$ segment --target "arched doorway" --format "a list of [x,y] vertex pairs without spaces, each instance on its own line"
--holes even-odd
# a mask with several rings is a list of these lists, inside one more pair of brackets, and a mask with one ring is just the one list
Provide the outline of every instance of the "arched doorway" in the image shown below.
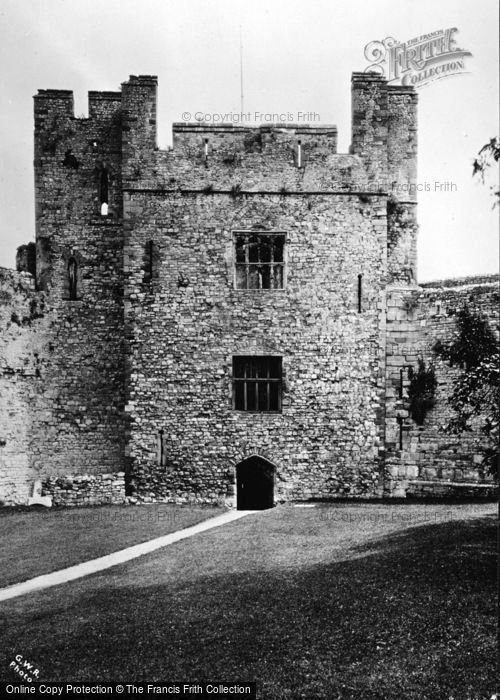
[[254,456],[246,459],[239,463],[236,468],[237,496],[237,510],[260,510],[274,507],[274,475],[275,467],[269,462],[261,457]]

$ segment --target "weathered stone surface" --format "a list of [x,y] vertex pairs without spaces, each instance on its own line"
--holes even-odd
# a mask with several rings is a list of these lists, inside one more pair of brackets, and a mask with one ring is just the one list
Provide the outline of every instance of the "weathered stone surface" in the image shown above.
[[[433,289],[416,285],[416,94],[412,88],[389,87],[379,75],[354,73],[351,153],[338,155],[336,127],[280,124],[257,127],[174,123],[173,147],[163,152],[156,147],[156,77],[132,75],[119,92],[89,93],[89,118],[74,118],[72,92],[42,89],[35,100],[36,266],[29,246],[19,248],[18,272],[0,270],[0,501],[25,503],[33,480],[42,479],[43,493],[59,504],[154,501],[236,503],[236,463],[255,454],[275,465],[275,499],[402,496],[419,480],[434,481],[486,481],[471,442],[450,443],[439,430],[447,411],[445,400],[453,373],[439,366],[439,403],[422,429],[411,424],[399,372],[428,354],[435,339],[452,337],[454,320],[448,312],[470,296],[490,314],[494,301],[491,279],[456,287],[449,281]],[[284,289],[247,290],[235,289],[235,231],[283,232],[287,239]],[[246,413],[232,409],[232,356],[237,354],[282,356],[283,392],[280,413]],[[403,449],[399,449],[401,424],[404,428]]]
[[[492,483],[492,478],[483,464],[478,449],[484,437],[477,429],[458,436],[445,433],[444,428],[454,414],[447,400],[453,389],[453,381],[461,370],[450,366],[432,351],[438,339],[445,344],[452,340],[457,331],[456,314],[464,305],[488,318],[491,327],[498,332],[500,295],[497,276],[484,276],[425,283],[418,288],[408,289],[405,296],[399,288],[388,289],[388,303],[392,309],[397,304],[401,310],[401,317],[387,317],[386,410],[386,436],[395,436],[396,440],[387,445],[387,462],[408,466],[407,474],[427,482],[426,487],[418,491],[420,495],[434,492],[428,482],[436,482],[436,494],[452,494],[454,490],[437,488],[440,480],[457,484],[464,482]],[[403,438],[403,449],[399,450],[399,427],[396,417],[407,406],[408,366],[416,367],[418,358],[423,358],[427,365],[433,364],[437,380],[436,405],[426,417],[423,425],[419,426],[410,418],[405,419]],[[402,469],[400,474],[385,482],[387,496],[400,487],[399,482],[407,479]],[[492,489],[475,489],[474,494],[491,495]],[[462,495],[471,495],[472,491],[457,487]],[[417,487],[412,485],[409,492],[416,492]],[[406,341],[400,345],[397,341],[403,337]],[[403,378],[403,394],[399,389]]]
[[121,504],[127,502],[125,494],[125,482],[124,473],[119,474],[83,475],[75,478],[73,482],[65,478],[51,477],[46,478],[43,483],[43,492],[52,496],[53,504],[57,506],[73,506],[105,504]]

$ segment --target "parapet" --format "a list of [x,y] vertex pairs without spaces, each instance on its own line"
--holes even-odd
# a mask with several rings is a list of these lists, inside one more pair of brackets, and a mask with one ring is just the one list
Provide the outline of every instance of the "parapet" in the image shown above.
[[34,98],[35,127],[40,126],[49,115],[58,115],[68,118],[74,117],[74,102],[73,91],[67,90],[39,90],[37,94]]
[[122,95],[120,91],[115,92],[105,91],[100,92],[94,91],[90,91],[88,94],[89,118],[102,118],[108,116],[116,111],[121,105]]
[[337,126],[328,124],[317,125],[290,123],[269,123],[257,125],[246,125],[229,123],[193,122],[175,122],[173,126],[173,148],[183,153],[193,147],[206,148],[210,153],[231,148],[237,151],[250,153],[256,152],[272,151],[276,148],[295,147],[301,143],[305,148],[316,148],[331,155],[337,153]]
[[[75,118],[74,109],[74,98],[73,91],[69,90],[39,90],[34,99],[35,126],[40,125],[47,116],[59,116],[65,118]],[[122,98],[121,92],[99,91],[89,91],[88,96],[89,118],[99,119],[108,117],[120,107]]]
[[456,288],[465,288],[469,289],[471,287],[488,285],[499,286],[500,282],[500,277],[496,272],[488,275],[480,275],[443,279],[423,282],[419,282],[419,286],[425,289]]
[[135,76],[131,75],[128,81],[122,84],[122,124],[124,132],[123,146],[125,158],[137,150],[147,152],[154,150],[157,144],[156,131],[157,89],[158,76],[146,75]]
[[352,84],[353,88],[359,88],[364,86],[368,87],[377,85],[388,91],[412,94],[417,94],[415,90],[414,86],[398,85],[389,85],[386,79],[382,74],[372,71],[365,72],[352,72]]
[[[211,120],[173,123],[173,148],[159,153],[157,145],[157,94],[158,78],[154,75],[132,75],[121,86],[121,91],[89,91],[89,119],[74,119],[73,94],[70,90],[40,90],[35,97],[35,126],[44,144],[43,153],[59,157],[71,148],[75,155],[78,138],[102,140],[103,144],[113,138],[113,152],[121,151],[124,181],[137,183],[141,180],[150,187],[158,187],[157,176],[164,179],[174,177],[176,172],[188,173],[185,160],[203,169],[218,163],[225,166],[247,166],[252,169],[272,164],[277,172],[286,164],[298,166],[301,173],[315,164],[320,168],[338,167],[340,161],[330,162],[329,157],[337,155],[337,127],[331,124],[274,122],[257,125],[245,123],[215,123]],[[416,176],[417,121],[416,116],[416,92],[413,86],[389,86],[382,75],[373,72],[357,73],[352,74],[352,144],[350,153],[365,170],[364,179],[372,190],[387,191],[394,182],[405,192],[410,192],[408,200],[415,200],[413,186]],[[352,177],[348,165],[344,176],[339,172],[339,180]],[[259,153],[263,161],[259,165]]]
[[413,86],[390,86],[382,75],[374,72],[358,73],[352,73],[352,131],[351,152],[359,156],[364,161],[368,177],[374,183],[384,181],[386,189],[396,184],[401,191],[409,193],[407,199],[416,201],[417,113],[417,94]]
[[136,76],[131,74],[128,81],[122,84],[125,85],[142,85],[157,86],[158,82],[158,77],[155,75],[140,75]]
[[378,72],[372,71],[365,72],[352,72],[352,84],[358,84],[362,83],[371,84],[375,83],[382,84],[387,82],[384,76]]
[[173,122],[173,132],[187,131],[206,132],[249,132],[258,130],[262,132],[280,130],[290,130],[291,132],[310,133],[323,133],[331,135],[337,134],[337,129],[336,125],[322,124],[323,125],[300,124],[296,124],[288,122],[280,122],[255,125],[245,125],[221,122],[217,124],[201,121],[196,122]]

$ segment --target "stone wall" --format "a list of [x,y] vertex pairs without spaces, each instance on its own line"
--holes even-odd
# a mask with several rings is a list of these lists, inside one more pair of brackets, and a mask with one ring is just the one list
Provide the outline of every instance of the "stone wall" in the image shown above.
[[125,493],[125,475],[123,471],[118,473],[90,475],[86,474],[61,477],[51,477],[45,478],[42,484],[44,495],[52,495],[52,505],[57,506],[86,506],[102,504],[120,504],[128,502]]
[[[454,328],[453,310],[466,298],[491,314],[496,300],[491,280],[447,281],[426,288],[416,286],[416,94],[413,88],[388,86],[378,74],[352,74],[352,145],[348,154],[338,154],[335,126],[174,124],[173,147],[162,151],[156,145],[157,83],[155,76],[131,76],[119,92],[90,92],[88,118],[75,118],[71,91],[42,89],[35,97],[36,261],[32,243],[18,249],[18,272],[0,270],[0,389],[0,500],[22,503],[32,482],[39,477],[56,504],[121,502],[132,492],[141,500],[235,502],[235,466],[255,454],[276,466],[276,499],[397,496],[427,492],[436,484],[472,484],[471,489],[489,488],[472,436],[459,441],[444,440],[440,427],[450,413],[446,402],[454,372],[431,356],[433,342],[450,338]],[[235,231],[282,232],[286,237],[286,285],[280,290],[238,290],[234,283]],[[232,357],[236,355],[280,355],[283,363],[283,404],[279,413],[236,412],[232,402]],[[436,361],[439,403],[421,428],[408,417],[406,370],[421,358]]]
[[[499,296],[498,277],[491,276],[431,282],[413,289],[395,288],[388,290],[387,330],[387,353],[386,464],[387,478],[386,485],[387,493],[399,496],[413,493],[423,495],[438,491],[459,494],[490,492],[492,477],[483,466],[480,448],[481,434],[475,431],[456,436],[445,433],[443,429],[452,417],[453,412],[447,400],[452,391],[453,381],[461,371],[437,356],[433,349],[438,339],[445,344],[450,342],[456,334],[456,315],[465,304],[489,319],[491,327],[498,333],[498,308]],[[437,381],[436,405],[426,417],[423,425],[419,426],[409,417],[407,391],[409,385],[408,368],[417,369],[419,358],[434,366]],[[444,485],[437,489],[438,482]]]
[[[41,90],[35,97],[35,194],[36,200],[37,288],[46,292],[48,317],[44,347],[45,363],[41,373],[44,384],[43,407],[38,412],[33,429],[36,434],[32,450],[33,465],[42,476],[108,473],[123,470],[124,436],[124,413],[123,260],[121,169],[121,148],[122,128],[121,93],[89,93],[89,118],[75,118],[73,112],[73,94],[67,91]],[[69,271],[74,265],[77,289],[72,294]],[[102,212],[104,199],[107,206]]]
[[[144,498],[191,499],[209,501],[222,497],[231,502],[234,489],[234,472],[237,462],[255,453],[266,458],[277,467],[276,498],[280,500],[341,496],[371,496],[381,493],[380,454],[383,450],[384,348],[383,344],[384,292],[386,269],[386,197],[371,197],[367,203],[356,196],[243,195],[236,197],[214,193],[167,195],[134,192],[125,199],[125,213],[135,224],[126,244],[126,319],[130,368],[130,395],[126,408],[131,420],[130,446],[131,476],[136,493]],[[286,231],[287,269],[285,290],[234,290],[233,230]],[[282,355],[285,380],[281,413],[248,413],[232,410],[231,357],[238,354]],[[151,284],[144,279],[144,249],[151,239],[158,250],[158,272]],[[158,461],[158,440],[163,431],[166,465]],[[363,275],[362,313],[358,313],[358,276]]]
[[388,282],[396,284],[416,284],[416,243],[417,239],[416,194],[417,158],[417,94],[413,89],[403,86],[389,86],[380,74],[370,73],[354,73],[352,77],[352,142],[351,151],[363,161],[366,178],[366,188],[372,191],[382,191],[388,194]]
[[[144,498],[233,500],[235,464],[254,453],[267,458],[277,467],[277,499],[348,496],[374,496],[382,494],[382,457],[384,448],[385,286],[388,280],[412,281],[415,267],[415,190],[404,186],[414,182],[416,149],[416,99],[414,89],[388,89],[383,79],[356,73],[353,79],[353,145],[350,154],[336,154],[336,128],[277,125],[254,128],[229,125],[175,124],[172,150],[156,151],[156,81],[149,76],[133,77],[123,87],[126,124],[123,143],[125,263],[125,319],[130,363],[128,412],[130,419],[128,466],[133,488]],[[286,289],[279,292],[242,292],[233,288],[234,230],[256,230],[285,232],[288,252]],[[232,410],[231,357],[242,354],[277,354],[283,357],[284,377],[283,411],[279,414],[246,414]],[[154,246],[156,271],[151,280],[146,273],[148,246]],[[396,215],[388,218],[388,192],[391,187],[391,201],[399,205]],[[166,464],[158,462],[159,435],[163,435]],[[362,294],[361,314],[357,298],[360,274]]]
[[[121,93],[89,93],[89,118],[74,118],[72,92],[57,90],[41,90],[35,97],[35,161],[36,265],[33,260],[33,243],[18,250],[17,263],[19,270],[34,272],[35,276],[7,271],[2,274],[4,331],[2,335],[4,389],[1,402],[5,417],[3,430],[9,434],[2,453],[3,499],[10,500],[15,490],[17,500],[23,501],[33,480],[65,476],[108,474],[123,471],[125,434],[124,422],[123,251],[121,170],[122,121]],[[71,289],[70,268],[74,271],[76,287]]]
[[34,292],[34,284],[31,275],[0,268],[0,503],[23,502],[28,497],[30,486],[37,473],[32,469],[30,452],[33,398],[36,391],[36,386],[40,381],[40,361],[34,341],[34,330],[39,327],[43,312],[43,297],[38,299]]

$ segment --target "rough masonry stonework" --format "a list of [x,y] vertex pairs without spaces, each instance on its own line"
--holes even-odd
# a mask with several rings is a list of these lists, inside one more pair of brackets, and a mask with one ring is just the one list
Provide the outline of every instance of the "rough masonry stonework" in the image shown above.
[[[75,118],[71,91],[41,90],[35,97],[36,241],[18,249],[17,271],[0,270],[0,501],[23,504],[35,478],[58,505],[137,501],[209,502],[236,506],[243,493],[265,483],[273,501],[492,493],[492,480],[482,467],[474,439],[451,439],[442,432],[454,370],[432,358],[433,343],[453,337],[455,312],[465,300],[489,316],[494,327],[498,288],[494,278],[417,285],[416,218],[417,97],[413,88],[389,86],[379,75],[355,73],[352,79],[352,145],[348,154],[338,154],[336,127],[281,124],[259,126],[175,123],[172,149],[158,150],[156,139],[157,81],[154,76],[131,76],[119,92],[89,92],[89,118]],[[281,369],[277,410],[242,410],[235,398],[234,358],[279,358]],[[252,268],[261,288],[240,288],[237,275],[239,234],[265,242],[278,235],[283,242],[282,283],[266,286],[267,258]],[[421,358],[436,361],[439,400],[422,427],[413,424],[401,378]]]

